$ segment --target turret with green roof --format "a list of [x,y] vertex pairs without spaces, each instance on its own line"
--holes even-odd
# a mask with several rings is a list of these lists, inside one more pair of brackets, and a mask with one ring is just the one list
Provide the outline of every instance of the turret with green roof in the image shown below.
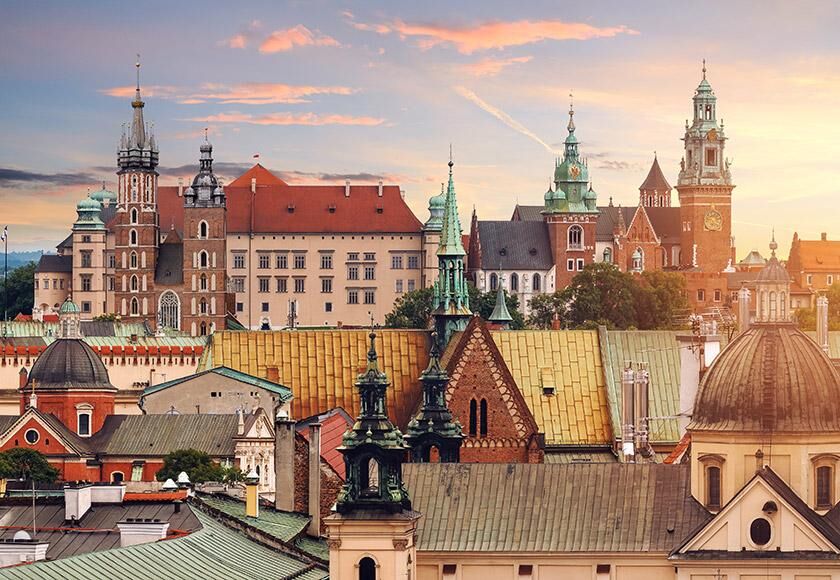
[[562,158],[556,160],[553,182],[554,188],[549,188],[545,195],[545,205],[544,214],[563,213],[598,213],[594,192],[589,187],[589,179],[587,163],[579,156],[579,141],[575,134],[574,113],[573,107],[570,106],[569,114],[568,133],[564,143],[564,152]]

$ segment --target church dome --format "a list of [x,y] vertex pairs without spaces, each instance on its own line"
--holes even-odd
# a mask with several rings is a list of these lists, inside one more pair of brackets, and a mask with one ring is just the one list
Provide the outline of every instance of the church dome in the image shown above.
[[100,212],[101,206],[99,202],[91,197],[86,197],[80,201],[77,205],[77,210],[87,212]]
[[766,264],[760,271],[756,279],[757,282],[767,282],[788,283],[790,282],[790,278],[786,270],[781,264],[773,252],[773,254]]
[[61,306],[59,310],[59,315],[68,314],[79,314],[80,312],[79,306],[75,304],[69,296]]
[[95,191],[90,194],[90,198],[98,202],[102,203],[107,199],[111,203],[116,203],[117,199],[117,195],[116,193],[106,189],[103,181],[102,188],[99,190]]
[[745,432],[840,432],[840,377],[827,356],[815,342],[792,324],[756,324],[732,341],[716,359],[705,375],[698,389],[690,430]]
[[[102,390],[117,391],[110,382],[107,370],[100,358],[87,343],[77,338],[60,338],[51,343],[37,359],[29,374],[27,388],[31,388],[34,380],[36,390]],[[68,304],[74,304],[66,301],[61,310]]]

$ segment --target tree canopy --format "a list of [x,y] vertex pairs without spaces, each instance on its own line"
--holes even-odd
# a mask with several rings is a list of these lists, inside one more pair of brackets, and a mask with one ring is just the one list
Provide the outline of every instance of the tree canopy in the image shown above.
[[0,453],[0,477],[7,479],[21,479],[27,481],[34,481],[38,483],[52,483],[56,481],[60,474],[59,470],[49,464],[45,456],[36,450],[17,447]]
[[163,466],[156,474],[156,480],[161,481],[168,479],[177,480],[178,475],[182,472],[186,472],[192,483],[238,481],[242,479],[242,472],[235,468],[227,468],[212,460],[208,454],[195,449],[181,449],[173,452],[165,456]]
[[[34,297],[34,278],[36,266],[36,262],[30,262],[8,272],[8,280],[4,280],[0,275],[0,303],[4,300],[6,284],[8,286],[8,317],[10,321],[20,313],[28,314],[32,312]],[[0,321],[3,317],[2,306],[0,305]],[[0,263],[0,273],[2,273],[2,263]]]
[[[840,330],[840,285],[834,284],[828,288],[824,295],[829,299],[828,307],[829,330]],[[816,330],[816,306],[809,308],[801,308],[796,310],[795,317],[797,323],[802,330],[807,331],[812,331]]]
[[[389,328],[403,328],[426,329],[431,326],[432,307],[434,295],[433,288],[429,287],[405,293],[397,299],[391,312],[386,315],[385,326]],[[496,291],[483,293],[472,284],[468,282],[468,288],[471,310],[486,320],[491,315],[495,305],[496,297]],[[515,329],[521,329],[525,327],[525,319],[520,310],[519,298],[514,294],[505,293],[505,301],[512,318],[510,328]]]

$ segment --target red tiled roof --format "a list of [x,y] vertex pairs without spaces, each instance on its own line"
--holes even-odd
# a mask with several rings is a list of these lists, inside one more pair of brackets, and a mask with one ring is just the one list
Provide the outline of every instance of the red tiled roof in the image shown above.
[[135,493],[129,492],[124,493],[124,501],[129,502],[129,501],[140,502],[146,501],[151,502],[164,502],[180,500],[185,500],[187,496],[186,490],[180,490],[172,492],[148,492],[150,493],[140,492]]
[[840,241],[834,240],[800,240],[798,243],[799,255],[799,264],[803,272],[818,272],[823,271],[832,273],[840,270]]
[[685,433],[670,454],[664,459],[663,463],[668,464],[672,464],[679,463],[683,455],[689,447],[691,440],[690,433]]
[[232,187],[250,188],[252,179],[256,178],[258,187],[267,185],[270,186],[284,186],[288,184],[258,163],[228,185]]
[[298,425],[298,431],[308,442],[310,433],[308,425],[318,420],[321,424],[321,456],[338,474],[343,480],[345,476],[345,468],[343,456],[338,449],[342,442],[343,435],[353,423],[343,409],[337,408],[319,416],[302,421]]

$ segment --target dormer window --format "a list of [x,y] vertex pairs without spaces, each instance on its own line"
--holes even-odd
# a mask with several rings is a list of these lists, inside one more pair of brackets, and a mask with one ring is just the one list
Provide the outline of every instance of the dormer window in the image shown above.
[[835,502],[835,486],[837,457],[833,455],[822,455],[812,459],[813,471],[813,478],[814,508],[817,510],[827,510],[832,508]]

